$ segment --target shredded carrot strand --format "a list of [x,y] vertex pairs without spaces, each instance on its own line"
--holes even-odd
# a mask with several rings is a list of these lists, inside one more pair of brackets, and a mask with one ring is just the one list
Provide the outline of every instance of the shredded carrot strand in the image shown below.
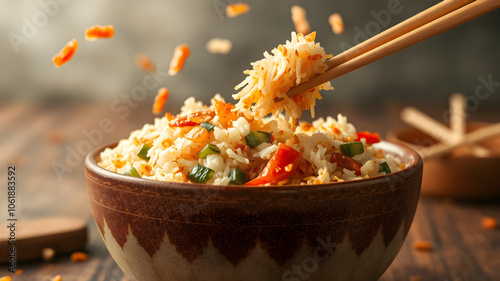
[[160,88],[158,91],[158,93],[155,98],[155,100],[153,106],[153,110],[152,110],[154,114],[160,114],[163,109],[166,102],[169,96],[169,90],[166,88]]
[[186,60],[190,55],[190,51],[188,46],[187,44],[184,44],[177,46],[174,52],[172,59],[170,63],[170,67],[168,73],[171,77],[177,74],[183,67]]
[[114,36],[114,27],[111,25],[102,26],[98,25],[95,25],[90,27],[85,30],[85,39],[88,41],[94,41],[101,38],[110,38]]
[[74,39],[70,41],[60,50],[60,52],[51,58],[53,62],[56,67],[60,67],[61,66],[70,60],[71,60],[76,51],[78,47],[78,43],[76,39]]
[[236,4],[231,4],[226,6],[226,14],[229,18],[233,18],[246,13],[249,12],[250,8],[250,6],[246,3],[238,3]]

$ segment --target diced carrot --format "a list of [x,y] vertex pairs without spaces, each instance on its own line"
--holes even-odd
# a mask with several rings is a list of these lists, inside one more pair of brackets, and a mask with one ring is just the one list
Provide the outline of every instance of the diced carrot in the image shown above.
[[298,105],[301,110],[305,110],[309,108],[308,105],[307,98],[305,94],[306,93],[301,93],[292,97],[292,100]]
[[153,108],[152,112],[155,114],[160,114],[169,96],[169,92],[167,88],[160,88],[158,91],[158,93],[155,98],[154,105],[153,103]]
[[303,121],[299,123],[302,130],[307,131],[305,132],[313,130],[314,128],[312,124],[313,123],[305,122],[307,121]]
[[101,38],[110,38],[114,36],[114,27],[111,25],[102,26],[98,25],[95,25],[90,27],[85,30],[85,39],[88,41],[94,41]]
[[54,277],[50,280],[53,281],[62,281],[62,277],[59,275],[58,275]]
[[332,13],[329,18],[329,22],[332,28],[332,30],[336,35],[343,33],[344,29],[344,26],[343,21],[341,15],[337,13]]
[[183,44],[176,47],[172,58],[168,72],[169,75],[172,76],[176,75],[179,71],[181,71],[187,58],[190,56],[190,52],[189,48],[187,44]]
[[174,117],[171,113],[167,112],[166,114],[165,112],[165,117],[169,122],[174,119]]
[[230,4],[226,6],[226,14],[229,18],[233,18],[235,17],[246,13],[249,12],[250,8],[250,6],[246,3],[238,3],[234,4]]
[[318,60],[322,58],[322,55],[320,54],[316,54],[311,56],[310,54],[308,57],[309,60]]
[[316,32],[314,32],[316,31],[312,32],[305,36],[306,41],[311,42],[313,42],[314,41],[316,36]]
[[75,262],[79,262],[86,261],[88,259],[89,255],[87,253],[81,252],[75,252],[71,254],[70,259],[71,261]]
[[185,137],[188,139],[189,139],[196,143],[200,143],[203,142],[209,138],[210,136],[209,132],[205,129],[200,126],[194,128],[189,132],[187,133]]
[[482,226],[487,229],[496,229],[498,226],[497,222],[494,218],[490,217],[483,217],[481,221]]
[[188,114],[189,115],[180,116],[174,119],[170,120],[169,125],[172,127],[177,127],[194,126],[209,121],[215,117],[215,112],[211,110],[207,110],[205,111],[200,111]]
[[22,269],[18,269],[15,271],[15,275],[19,275],[23,274],[23,270]]
[[0,281],[11,281],[11,277],[9,276],[4,276],[0,278]]
[[198,124],[200,124],[204,122],[207,122],[211,120],[215,117],[215,112],[211,110],[207,110],[205,111],[200,111],[188,114],[188,118],[189,120]]
[[148,72],[155,72],[155,65],[153,62],[147,55],[143,54],[139,54],[135,56],[135,62],[138,67]]
[[419,251],[431,251],[432,249],[432,244],[430,242],[426,241],[418,241],[414,243],[414,248]]
[[56,67],[60,67],[71,59],[75,53],[78,47],[78,43],[76,39],[73,39],[67,43],[60,51],[60,52],[51,58],[53,62]]
[[180,116],[170,121],[169,124],[170,127],[179,127],[194,126],[199,124],[194,122],[188,119],[188,116]]
[[230,103],[226,103],[215,99],[215,108],[216,114],[219,118],[219,122],[223,127],[227,129],[232,123],[234,121],[237,119],[237,113],[231,110],[234,109],[234,105]]

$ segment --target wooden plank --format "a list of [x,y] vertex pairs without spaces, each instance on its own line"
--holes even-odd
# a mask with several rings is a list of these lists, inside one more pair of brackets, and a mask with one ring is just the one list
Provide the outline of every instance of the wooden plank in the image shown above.
[[[421,276],[423,280],[492,280],[500,274],[500,234],[498,230],[488,230],[481,227],[480,221],[483,216],[488,215],[500,219],[500,206],[494,205],[455,203],[451,204],[446,201],[428,198],[422,198],[413,224],[406,242],[398,256],[381,280],[404,280],[413,275]],[[433,252],[418,252],[413,247],[413,243],[422,240],[430,241],[434,246]]]

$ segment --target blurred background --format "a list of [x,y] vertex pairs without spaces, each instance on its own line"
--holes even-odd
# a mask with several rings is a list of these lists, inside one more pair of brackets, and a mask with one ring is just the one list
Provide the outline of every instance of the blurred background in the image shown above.
[[[262,52],[269,50],[288,39],[294,27],[290,14],[290,7],[297,4],[305,8],[312,30],[317,31],[317,40],[329,53],[338,54],[344,46],[351,46],[433,5],[439,1],[388,0],[384,1],[334,1],[260,0],[248,1],[251,7],[250,13],[234,18],[225,18],[224,7],[235,0],[138,1],[122,0],[99,1],[62,0],[14,1],[0,0],[0,7],[0,82],[0,101],[25,100],[84,99],[108,102],[142,84],[145,73],[136,67],[133,60],[135,53],[145,53],[155,62],[160,72],[166,72],[175,46],[182,43],[189,44],[192,54],[181,73],[174,77],[161,77],[161,85],[172,90],[167,110],[175,111],[187,95],[207,102],[216,92],[229,99],[234,92],[233,87],[244,78],[243,70],[250,68],[250,62],[262,58]],[[360,107],[397,101],[409,102],[420,101],[445,103],[449,95],[456,91],[472,95],[479,82],[478,77],[492,75],[494,81],[500,81],[499,23],[500,11],[489,14],[432,38],[333,81],[335,91],[326,95],[318,107],[342,111],[343,103],[353,103]],[[78,51],[71,62],[57,70],[49,59],[73,37],[80,42]],[[113,24],[116,31],[113,40],[84,41],[84,29],[95,24]],[[228,55],[209,54],[205,48],[206,42],[214,37],[229,39],[234,45]],[[334,35],[328,22],[329,14],[337,12],[343,16],[345,31],[340,35]],[[494,94],[487,104],[500,105],[500,95]],[[146,102],[152,101],[157,89],[150,89]]]
[[[385,0],[381,1],[352,0],[348,1],[249,0],[250,12],[235,18],[226,18],[225,5],[237,2],[233,0],[136,1],[128,0],[48,0],[26,1],[0,0],[0,174],[5,180],[7,164],[18,167],[18,216],[23,217],[68,214],[86,219],[93,228],[91,239],[104,252],[88,207],[82,158],[93,148],[128,136],[131,131],[153,121],[151,106],[159,87],[169,87],[170,97],[164,110],[176,114],[187,97],[192,96],[206,103],[218,92],[230,102],[235,86],[245,78],[243,71],[250,68],[250,63],[263,57],[262,53],[288,40],[294,29],[290,9],[294,4],[305,8],[312,31],[317,31],[317,39],[328,53],[336,54],[426,9],[440,1]],[[398,112],[406,106],[414,106],[445,123],[449,96],[459,91],[466,96],[469,119],[498,123],[500,103],[500,9],[331,81],[336,90],[324,94],[316,109],[317,118],[344,113],[359,130],[379,131],[383,136],[392,128],[401,125]],[[191,53],[182,71],[172,78],[166,74],[175,46],[185,43],[189,45]],[[54,67],[51,58],[72,38],[78,39],[79,48],[71,61],[59,68]],[[84,40],[84,29],[96,24],[115,26],[114,38],[89,42]],[[234,46],[227,55],[208,53],[205,43],[214,37],[229,39]],[[152,77],[134,64],[134,56],[140,53],[148,55],[156,65],[157,73]],[[345,27],[344,34],[334,35],[327,19],[333,13],[341,13]],[[1,202],[2,216],[6,205]],[[311,119],[306,112],[303,119]]]

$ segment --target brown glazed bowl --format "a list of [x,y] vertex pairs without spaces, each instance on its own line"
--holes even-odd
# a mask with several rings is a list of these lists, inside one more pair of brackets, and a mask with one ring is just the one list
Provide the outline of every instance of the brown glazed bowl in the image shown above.
[[[500,165],[500,137],[495,137],[479,143],[484,148],[489,149],[490,155],[486,157],[476,157],[462,149],[458,149],[449,155],[424,160],[425,164],[424,167],[422,187],[422,194],[439,197],[443,197],[464,200],[475,200],[500,198],[500,189],[498,185],[498,173]],[[427,146],[438,142],[426,134],[412,127],[405,127],[393,130],[387,136],[389,140],[397,143],[423,145]],[[489,125],[485,123],[474,122],[467,124],[467,131],[472,131]]]
[[400,249],[411,225],[418,202],[422,175],[422,161],[417,153],[406,147],[382,141],[378,147],[389,153],[395,154],[410,164],[403,170],[387,175],[362,180],[331,184],[271,187],[225,186],[163,182],[130,177],[105,170],[95,163],[104,147],[96,149],[85,158],[85,170],[90,203],[95,221],[110,253],[122,270],[133,280],[151,281],[244,280],[266,281],[289,280],[350,280],[377,280],[392,262]]

